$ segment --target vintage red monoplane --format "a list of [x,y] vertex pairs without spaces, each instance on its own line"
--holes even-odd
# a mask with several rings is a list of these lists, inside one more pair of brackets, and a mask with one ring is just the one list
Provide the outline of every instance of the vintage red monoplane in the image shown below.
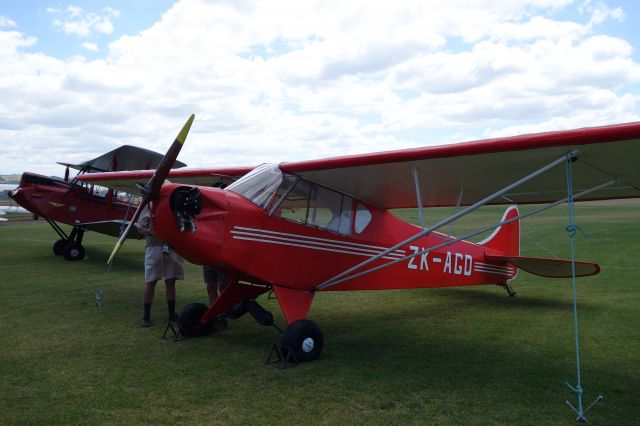
[[[163,158],[162,154],[133,146],[125,145],[92,159],[79,164],[57,163],[66,166],[64,179],[27,172],[23,173],[18,188],[8,191],[10,197],[37,217],[43,217],[60,237],[53,245],[53,252],[57,255],[63,255],[66,260],[81,260],[86,255],[82,243],[85,230],[90,230],[117,237],[121,235],[123,229],[133,215],[137,205],[132,198],[123,193],[119,194],[113,190],[99,187],[79,181],[77,177],[88,173],[145,169],[155,169]],[[57,222],[73,226],[71,231],[68,235]],[[79,170],[75,178],[69,179],[69,169]],[[183,167],[186,165],[178,161],[173,167]],[[140,238],[135,231],[129,237]]]
[[[636,123],[536,134],[448,145],[290,163],[264,164],[254,168],[224,168],[170,171],[193,120],[192,115],[156,171],[84,174],[79,180],[130,192],[142,187],[142,200],[131,224],[136,220],[141,209],[150,202],[155,233],[188,261],[217,268],[236,278],[211,306],[196,303],[185,306],[178,319],[186,333],[193,336],[209,334],[216,319],[224,315],[235,317],[248,310],[261,324],[273,325],[273,317],[254,301],[259,295],[273,290],[288,324],[280,344],[300,362],[316,359],[323,349],[323,336],[319,327],[306,317],[317,291],[337,291],[421,288],[497,284],[507,287],[519,270],[547,277],[587,276],[600,272],[597,264],[570,260],[524,257],[519,254],[519,219],[561,204],[581,200],[640,197],[640,123]],[[495,204],[510,205],[499,222],[456,237],[436,231],[480,207]],[[421,216],[424,207],[458,206],[453,215],[426,228]],[[422,226],[406,223],[388,211],[397,208],[418,208]],[[214,176],[235,182],[223,189],[183,183]],[[539,204],[533,210],[521,215],[514,204]],[[465,240],[493,230],[492,234],[478,244]],[[124,234],[114,250],[110,262],[124,240]],[[172,183],[162,183],[168,175]]]

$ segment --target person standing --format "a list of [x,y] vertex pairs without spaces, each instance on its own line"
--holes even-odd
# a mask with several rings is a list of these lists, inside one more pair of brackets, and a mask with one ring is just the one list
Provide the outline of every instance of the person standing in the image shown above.
[[155,287],[158,280],[164,279],[165,283],[166,298],[168,307],[168,317],[169,321],[177,321],[177,316],[175,311],[176,295],[176,290],[175,286],[176,280],[184,280],[183,259],[171,249],[170,245],[162,242],[155,235],[152,229],[152,223],[150,213],[151,209],[150,204],[144,208],[136,225],[139,232],[145,236],[145,285],[143,298],[144,304],[144,315],[141,323],[141,327],[149,327],[152,325],[150,313],[155,291]]
[[213,304],[219,295],[224,289],[231,281],[231,277],[213,268],[207,266],[203,266],[203,270],[204,280],[206,284],[207,291],[209,303],[209,307]]

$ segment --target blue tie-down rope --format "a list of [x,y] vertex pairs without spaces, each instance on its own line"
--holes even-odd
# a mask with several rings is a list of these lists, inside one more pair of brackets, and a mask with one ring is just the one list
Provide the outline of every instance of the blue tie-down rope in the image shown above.
[[95,294],[95,303],[96,307],[101,307],[102,305],[102,300],[104,295],[106,291],[106,281],[111,268],[111,264],[109,264],[107,268],[107,271],[104,273],[101,286]]
[[603,395],[599,395],[589,406],[586,410],[582,410],[582,398],[583,390],[580,385],[574,388],[568,381],[564,381],[565,385],[578,396],[578,408],[574,407],[569,400],[565,400],[565,402],[577,415],[576,420],[582,422],[589,423],[585,416],[589,412],[591,408],[595,406],[599,401],[604,399]]
[[576,420],[582,422],[588,422],[585,416],[588,411],[598,402],[603,399],[603,395],[599,395],[586,410],[583,410],[582,400],[583,390],[581,383],[579,340],[578,314],[577,303],[577,290],[575,264],[575,241],[576,231],[580,231],[583,235],[587,236],[583,229],[575,223],[575,215],[573,193],[573,172],[572,168],[574,159],[569,155],[567,155],[566,166],[566,174],[568,198],[568,208],[569,224],[566,228],[569,234],[570,241],[572,273],[573,305],[575,340],[577,384],[574,388],[567,380],[564,384],[574,393],[578,396],[578,408],[574,407],[569,400],[564,401],[577,415]]
[[[96,307],[101,307],[104,294],[106,291],[106,281],[111,268],[112,263],[110,263],[103,277],[101,288],[95,293],[95,303]],[[126,226],[126,221],[132,206],[133,199],[134,198],[132,193],[129,197],[127,210],[125,213],[124,219],[121,223],[120,228],[119,237],[121,237],[125,230]]]

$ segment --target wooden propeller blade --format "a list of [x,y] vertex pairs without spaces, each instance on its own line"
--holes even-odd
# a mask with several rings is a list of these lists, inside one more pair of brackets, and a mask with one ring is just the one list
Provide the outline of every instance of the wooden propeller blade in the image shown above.
[[174,164],[177,157],[185,141],[194,119],[194,114],[192,114],[187,121],[161,161],[160,164],[142,191],[143,198],[130,221],[128,226],[120,237],[113,250],[106,264],[111,264],[115,256],[120,249],[132,227],[137,221],[143,208],[150,202],[158,198],[162,185]]
[[184,125],[173,143],[163,158],[160,164],[147,184],[145,190],[149,192],[144,196],[150,201],[155,200],[158,196],[162,185],[169,173],[185,141],[191,126],[194,119],[194,114],[192,114]]
[[143,199],[136,210],[127,227],[120,237],[115,246],[107,262],[108,265],[110,265],[118,251],[119,251],[131,229],[136,222],[140,215],[143,208],[148,204],[148,200]]

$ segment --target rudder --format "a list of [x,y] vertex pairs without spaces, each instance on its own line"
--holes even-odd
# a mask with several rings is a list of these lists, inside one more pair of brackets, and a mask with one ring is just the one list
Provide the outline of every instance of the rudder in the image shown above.
[[[509,223],[504,224],[494,230],[492,234],[478,244],[490,249],[495,250],[507,256],[518,256],[520,252],[520,223],[519,218]],[[517,206],[514,205],[507,208],[501,220],[503,222],[517,217],[519,213]]]

